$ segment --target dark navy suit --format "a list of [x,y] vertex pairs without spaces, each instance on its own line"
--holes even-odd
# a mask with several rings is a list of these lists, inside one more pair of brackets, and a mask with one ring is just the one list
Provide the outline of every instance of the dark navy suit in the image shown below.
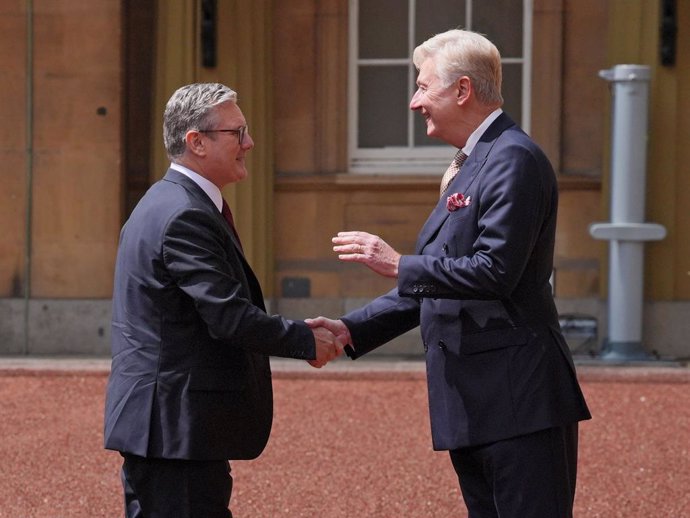
[[[408,330],[420,325],[426,359],[431,427],[434,449],[449,450],[485,444],[591,418],[578,384],[572,358],[560,330],[549,281],[552,270],[557,211],[557,182],[551,166],[539,147],[505,114],[501,114],[487,129],[420,231],[414,254],[401,257],[397,288],[342,318],[351,333],[355,350],[352,356],[357,358]],[[458,192],[471,199],[468,205],[449,212],[445,196]]]
[[107,389],[105,412],[105,447],[142,458],[205,461],[255,458],[262,452],[268,440],[273,416],[271,374],[268,355],[308,359],[316,358],[313,333],[305,324],[266,314],[260,286],[235,241],[229,226],[214,204],[198,185],[178,171],[169,170],[164,178],[152,186],[139,203],[122,230],[116,264],[112,322],[112,368]]

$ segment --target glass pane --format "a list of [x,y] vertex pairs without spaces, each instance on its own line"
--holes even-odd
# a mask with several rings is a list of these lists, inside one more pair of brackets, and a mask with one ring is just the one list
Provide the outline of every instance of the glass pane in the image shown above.
[[473,2],[473,30],[482,33],[495,44],[503,57],[523,57],[522,43],[523,37],[523,2],[514,0],[481,0]]
[[504,64],[502,69],[503,73],[502,90],[504,101],[503,109],[517,124],[521,125],[522,113],[522,64]]
[[425,0],[416,2],[416,20],[415,39],[414,43],[415,47],[434,35],[452,29],[466,27],[465,12],[465,0]]
[[408,54],[408,15],[407,2],[399,0],[365,0],[359,2],[359,59],[407,58]]
[[358,147],[363,148],[374,148],[390,146],[407,146],[407,113],[409,109],[407,96],[408,70],[407,66],[364,66],[359,68],[359,79],[358,134]]

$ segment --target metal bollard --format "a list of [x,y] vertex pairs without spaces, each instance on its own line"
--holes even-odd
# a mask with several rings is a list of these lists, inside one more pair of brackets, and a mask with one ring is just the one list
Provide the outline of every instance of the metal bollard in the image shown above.
[[653,358],[642,345],[644,246],[644,241],[661,240],[666,236],[666,229],[661,225],[644,222],[645,206],[647,133],[648,127],[648,97],[650,70],[648,66],[623,64],[599,72],[599,76],[612,83],[613,106],[612,111],[611,180],[611,221],[607,223],[593,223],[589,229],[591,236],[596,239],[610,241],[609,264],[608,337],[602,346],[600,359],[612,361],[648,360]]

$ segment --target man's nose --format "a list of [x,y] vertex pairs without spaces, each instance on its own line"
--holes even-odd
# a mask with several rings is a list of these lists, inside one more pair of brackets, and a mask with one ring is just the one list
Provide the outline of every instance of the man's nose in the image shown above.
[[421,106],[419,101],[420,97],[420,91],[418,88],[413,95],[410,102],[409,106],[411,110],[416,110],[420,108]]
[[251,136],[247,130],[247,132],[243,139],[242,145],[241,147],[246,150],[252,149],[254,146],[254,142]]

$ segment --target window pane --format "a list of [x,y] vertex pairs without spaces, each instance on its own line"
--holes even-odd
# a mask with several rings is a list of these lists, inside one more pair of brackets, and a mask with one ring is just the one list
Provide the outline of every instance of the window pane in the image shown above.
[[521,125],[522,113],[522,64],[504,64],[502,68],[503,75],[502,88],[502,92],[504,100],[504,104],[503,109],[517,124]]
[[417,46],[434,35],[452,29],[466,27],[465,12],[465,0],[425,0],[416,2],[416,17],[415,21],[416,25],[414,46]]
[[359,2],[359,59],[407,58],[408,53],[408,14],[407,3],[399,0],[367,0]]
[[473,2],[473,30],[482,33],[496,45],[503,57],[523,57],[522,47],[523,31],[523,2],[512,0],[493,0],[489,2],[482,0]]
[[408,101],[407,97],[408,71],[407,66],[363,66],[359,68],[358,145],[364,148],[374,148],[390,146],[407,146],[407,121]]

